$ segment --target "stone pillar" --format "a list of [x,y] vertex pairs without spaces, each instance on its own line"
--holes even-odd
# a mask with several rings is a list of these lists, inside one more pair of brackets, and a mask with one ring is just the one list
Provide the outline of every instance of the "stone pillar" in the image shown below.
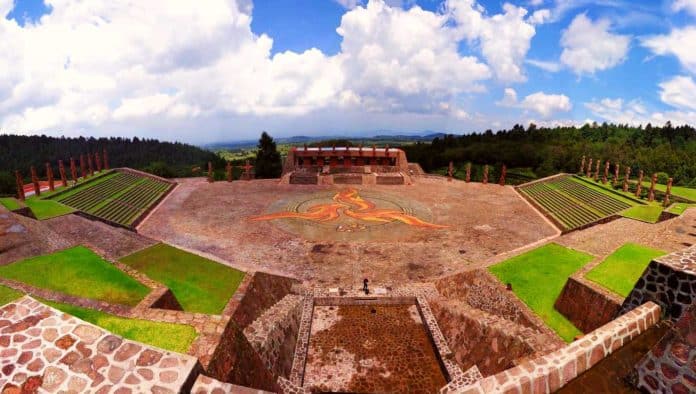
[[483,176],[483,180],[482,182],[483,184],[487,184],[488,183],[488,179],[489,169],[488,165],[485,165],[484,167]]
[[98,151],[94,153],[94,157],[97,171],[100,172],[102,171],[102,165],[99,153],[98,152]]
[[471,169],[472,165],[471,163],[467,163],[466,170],[466,183],[469,183],[471,180]]
[[636,197],[640,197],[642,193],[642,183],[644,175],[644,174],[643,170],[640,170],[639,173],[638,181],[636,190],[635,195]]
[[586,156],[584,155],[583,154],[581,164],[579,172],[579,174],[584,174],[585,172],[585,166]]
[[80,177],[84,180],[88,175],[86,171],[86,164],[84,154],[81,154],[80,157]]
[[46,165],[46,174],[48,182],[49,190],[50,191],[54,191],[55,189],[53,172],[51,164],[47,162]]
[[623,185],[623,190],[624,192],[628,192],[629,184],[629,179],[631,171],[630,167],[626,167],[624,180]]
[[77,174],[77,170],[74,158],[72,156],[70,159],[70,164],[71,176],[74,183],[77,183],[77,178],[78,180]]
[[666,188],[663,204],[664,207],[668,207],[670,204],[671,191],[673,182],[673,178],[669,178],[668,181]]
[[501,174],[499,182],[500,186],[505,186],[506,178],[506,165],[503,164],[501,170]]
[[65,170],[65,168],[62,160],[60,160],[58,161],[59,165],[59,171],[61,179],[61,183],[63,187],[67,187],[67,180]]
[[609,161],[606,161],[605,166],[604,172],[602,180],[603,185],[604,184],[606,184],[608,180],[610,163]]
[[617,185],[619,177],[620,168],[620,164],[616,163],[615,166],[615,170],[614,174],[613,185],[615,187]]
[[104,147],[103,152],[102,158],[103,160],[104,168],[105,170],[109,170],[110,169],[108,160],[108,156],[107,151]]
[[23,177],[22,177],[20,172],[19,171],[15,171],[15,175],[17,188],[17,198],[22,201],[25,200],[24,186],[23,181]]
[[207,180],[210,184],[211,183],[214,181],[213,177],[213,173],[212,164],[209,160],[208,165],[208,169]]
[[233,181],[232,166],[230,161],[227,161],[226,168],[226,174],[227,182],[231,182]]
[[599,178],[599,173],[600,169],[601,161],[602,160],[598,159],[596,161],[596,167],[594,175],[594,181],[597,182]]
[[655,187],[657,179],[657,173],[654,173],[651,178],[651,185],[649,191],[648,197],[648,201],[650,202],[654,201],[655,197]]
[[452,180],[454,166],[453,168],[453,162],[451,161],[449,162],[448,171],[448,182],[451,182]]
[[93,161],[92,154],[90,153],[87,154],[87,159],[89,174],[91,176],[93,176],[94,172]]
[[35,193],[36,196],[40,196],[40,186],[36,171],[34,166],[30,166],[31,177]]
[[586,172],[586,176],[587,178],[591,178],[592,167],[593,163],[593,159],[591,157],[589,160],[589,164],[588,164]]

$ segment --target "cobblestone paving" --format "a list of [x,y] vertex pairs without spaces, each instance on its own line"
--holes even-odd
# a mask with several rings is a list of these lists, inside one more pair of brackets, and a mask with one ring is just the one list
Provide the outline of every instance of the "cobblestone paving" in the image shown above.
[[176,393],[183,389],[197,365],[197,360],[193,357],[162,350],[116,336],[107,331],[44,305],[26,295],[19,300],[0,308],[0,365],[0,385],[3,393],[22,392],[34,392],[39,389],[46,392],[108,392],[113,388],[118,387],[117,393]]
[[191,391],[192,394],[273,394],[266,391],[244,387],[222,382],[201,374],[197,378]]
[[313,390],[326,391],[374,393],[435,393],[447,383],[427,334],[416,305],[342,305],[338,306],[315,306],[314,317],[305,372],[304,386]]

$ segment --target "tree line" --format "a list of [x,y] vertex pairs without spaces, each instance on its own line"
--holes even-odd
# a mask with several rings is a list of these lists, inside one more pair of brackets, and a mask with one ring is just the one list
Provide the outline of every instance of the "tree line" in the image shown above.
[[67,169],[70,157],[75,158],[77,166],[81,154],[107,151],[110,167],[128,167],[147,171],[163,177],[183,177],[198,174],[197,167],[204,171],[208,161],[213,162],[215,167],[224,167],[224,161],[212,152],[187,144],[176,142],[164,142],[154,139],[111,137],[113,138],[90,138],[80,137],[76,138],[39,136],[0,135],[0,195],[13,195],[16,191],[14,171],[18,169],[28,182],[30,166],[34,166],[41,178],[45,178],[45,163],[49,162],[53,167],[54,173],[58,175],[58,160],[63,160]]
[[640,168],[647,174],[663,171],[673,178],[676,185],[696,187],[696,130],[689,126],[674,127],[669,121],[664,126],[645,125],[637,127],[619,124],[587,124],[581,127],[566,127],[544,128],[531,124],[527,127],[516,125],[509,130],[491,131],[462,135],[448,135],[436,138],[430,143],[418,143],[401,147],[407,154],[409,161],[419,163],[426,172],[435,172],[447,166],[451,160],[456,166],[469,162],[480,165],[487,164],[498,167],[504,164],[509,168],[519,168],[530,169],[538,178],[561,172],[578,172],[583,155],[591,158],[632,167],[634,175]]

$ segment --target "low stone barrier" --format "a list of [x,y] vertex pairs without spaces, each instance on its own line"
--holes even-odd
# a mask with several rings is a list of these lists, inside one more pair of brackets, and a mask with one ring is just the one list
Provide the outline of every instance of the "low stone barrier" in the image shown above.
[[554,304],[554,308],[562,314],[578,328],[585,333],[590,332],[610,322],[617,314],[621,306],[623,300],[617,295],[613,295],[610,291],[601,289],[599,285],[594,284],[582,277],[569,277],[560,295]]
[[515,367],[486,378],[474,384],[461,389],[458,393],[474,394],[520,392],[536,394],[554,392],[645,331],[659,321],[661,310],[660,306],[652,302],[648,302],[605,325],[563,348],[532,360],[526,361]]

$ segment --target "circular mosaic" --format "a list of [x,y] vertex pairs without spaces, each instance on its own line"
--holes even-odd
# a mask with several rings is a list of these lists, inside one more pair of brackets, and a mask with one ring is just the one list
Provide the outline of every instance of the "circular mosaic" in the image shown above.
[[271,221],[285,231],[303,236],[311,240],[335,240],[346,241],[377,240],[381,239],[386,240],[402,239],[422,230],[433,230],[446,228],[448,226],[432,222],[432,214],[428,208],[414,201],[383,193],[349,188],[336,191],[319,192],[289,200],[282,199],[271,205],[265,214],[249,218],[252,222]]

